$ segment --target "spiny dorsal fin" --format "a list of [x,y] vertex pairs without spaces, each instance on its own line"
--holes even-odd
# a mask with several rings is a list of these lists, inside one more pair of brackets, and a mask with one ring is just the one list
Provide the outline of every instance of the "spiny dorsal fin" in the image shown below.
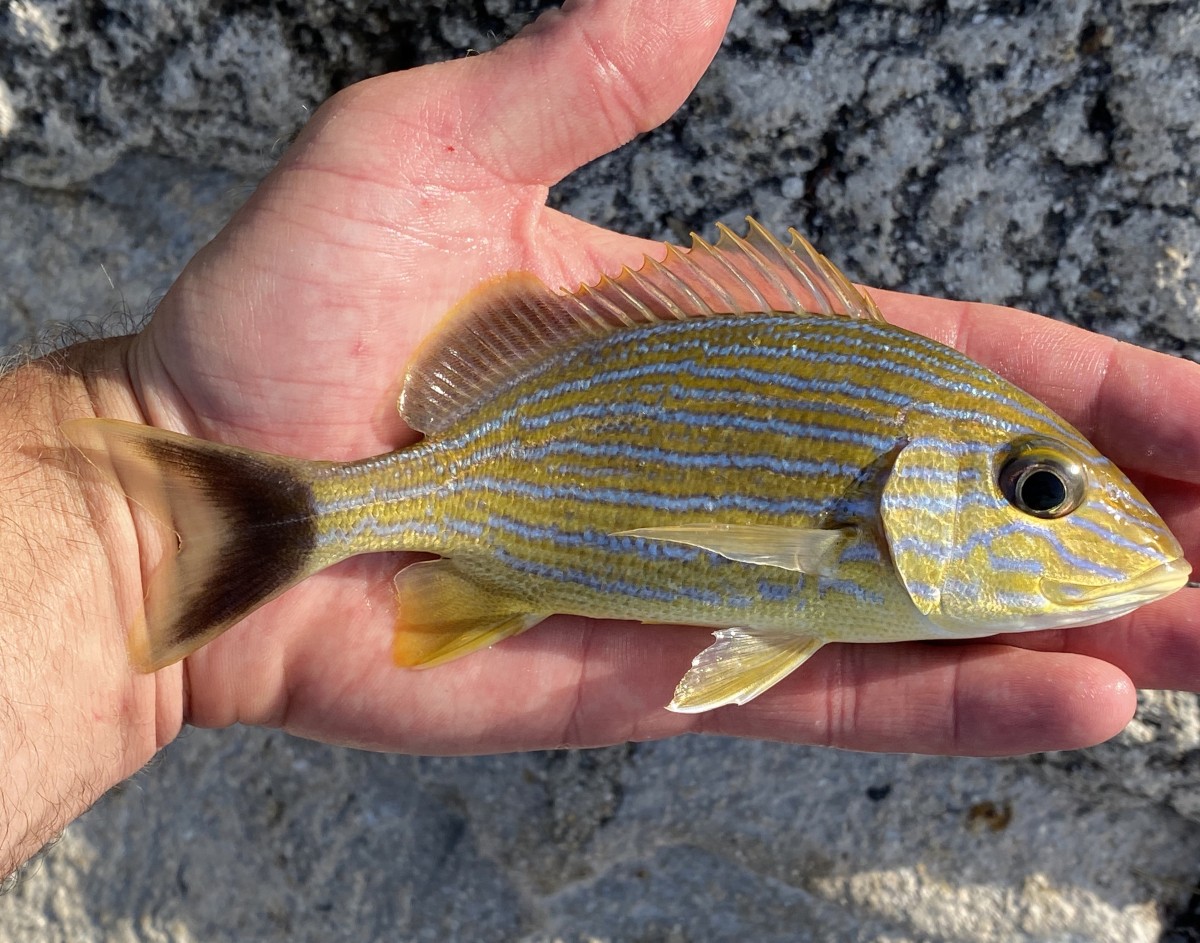
[[876,305],[796,231],[790,228],[791,243],[787,247],[753,219],[747,217],[748,231],[744,238],[718,222],[719,237],[715,245],[692,233],[692,245],[687,251],[668,244],[666,257],[661,263],[647,256],[639,270],[624,269],[617,278],[602,277],[595,286],[582,286],[569,297],[596,320],[615,319],[621,324],[764,312],[834,314],[879,321],[884,320]]
[[596,284],[565,294],[553,292],[531,273],[516,272],[491,281],[469,293],[447,316],[441,327],[424,342],[407,374],[398,407],[409,426],[426,434],[445,429],[474,403],[482,401],[529,366],[592,337],[613,333],[628,327],[666,321],[767,312],[833,314],[882,321],[878,308],[793,229],[789,246],[784,245],[750,217],[745,238],[718,223],[719,238],[713,245],[694,233],[688,250],[669,244],[663,262],[647,257],[637,271],[626,268],[615,278],[604,276]]

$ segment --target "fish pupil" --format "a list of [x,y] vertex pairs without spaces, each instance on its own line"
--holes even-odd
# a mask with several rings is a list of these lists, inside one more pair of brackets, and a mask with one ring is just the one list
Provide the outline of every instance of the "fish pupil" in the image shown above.
[[1020,482],[1018,492],[1021,503],[1032,512],[1041,514],[1050,513],[1062,506],[1067,501],[1067,486],[1059,475],[1050,469],[1042,468],[1029,471]]
[[1085,494],[1087,478],[1081,458],[1065,445],[1041,436],[1025,436],[1014,441],[998,453],[997,483],[1005,498],[1017,509],[1032,516],[1047,519],[1065,517],[1081,505]]

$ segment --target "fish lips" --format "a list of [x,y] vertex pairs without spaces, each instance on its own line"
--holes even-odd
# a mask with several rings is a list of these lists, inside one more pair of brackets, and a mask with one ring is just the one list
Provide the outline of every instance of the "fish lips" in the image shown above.
[[1111,618],[1124,614],[1140,606],[1171,594],[1186,585],[1192,568],[1183,557],[1152,567],[1133,579],[1096,585],[1092,585],[1048,579],[1041,580],[1041,592],[1051,602],[1064,607],[1086,607],[1095,611],[1096,615]]

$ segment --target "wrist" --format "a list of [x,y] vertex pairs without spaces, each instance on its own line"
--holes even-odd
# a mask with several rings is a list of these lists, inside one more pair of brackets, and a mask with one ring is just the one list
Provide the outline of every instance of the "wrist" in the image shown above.
[[125,497],[85,469],[57,431],[61,421],[98,415],[140,421],[140,412],[124,365],[130,338],[80,345],[20,367],[0,379],[0,515],[0,628],[6,643],[0,651],[0,814],[10,827],[0,834],[0,873],[7,873],[116,783],[134,772],[179,731],[183,674],[177,667],[152,675],[138,675],[127,662],[126,631],[141,609],[142,579],[134,521]]

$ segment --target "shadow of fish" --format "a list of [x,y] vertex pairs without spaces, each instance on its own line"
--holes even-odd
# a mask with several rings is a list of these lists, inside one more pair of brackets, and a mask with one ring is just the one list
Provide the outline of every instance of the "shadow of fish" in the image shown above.
[[983,636],[999,632],[1086,624],[1111,619],[1184,586],[1190,569],[1176,539],[1127,478],[1074,429],[1026,393],[952,349],[887,324],[873,303],[794,231],[787,247],[752,221],[744,238],[723,227],[716,245],[701,240],[573,294],[554,293],[526,272],[503,277],[472,292],[416,354],[399,403],[403,418],[426,437],[411,448],[349,464],[310,462],[258,453],[115,420],[78,420],[63,425],[67,438],[177,531],[181,545],[151,578],[144,619],[131,634],[136,665],[150,671],[186,656],[303,577],[355,554],[399,550],[430,551],[442,558],[409,566],[397,574],[396,662],[409,668],[438,665],[528,629],[552,613],[714,626],[716,641],[695,658],[669,707],[689,713],[747,701],[788,675],[827,641],[867,642]]

